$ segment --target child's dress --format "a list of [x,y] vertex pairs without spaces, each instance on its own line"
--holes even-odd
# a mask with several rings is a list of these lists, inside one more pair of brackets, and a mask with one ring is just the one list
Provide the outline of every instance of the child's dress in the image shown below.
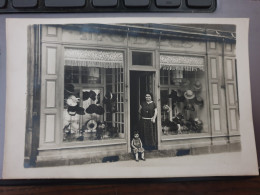
[[132,141],[131,146],[132,144],[134,154],[139,153],[137,152],[143,153],[144,152],[144,148],[142,147],[142,143],[140,138],[134,138]]

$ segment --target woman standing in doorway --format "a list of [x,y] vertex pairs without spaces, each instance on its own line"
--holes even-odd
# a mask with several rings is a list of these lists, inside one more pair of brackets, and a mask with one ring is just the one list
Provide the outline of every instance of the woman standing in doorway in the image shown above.
[[152,94],[150,93],[146,93],[145,96],[145,101],[140,105],[139,112],[141,115],[141,120],[140,135],[141,139],[143,142],[143,147],[148,150],[152,150],[156,149],[157,145],[157,141],[156,124],[155,126],[157,114],[157,109],[156,105],[152,100]]

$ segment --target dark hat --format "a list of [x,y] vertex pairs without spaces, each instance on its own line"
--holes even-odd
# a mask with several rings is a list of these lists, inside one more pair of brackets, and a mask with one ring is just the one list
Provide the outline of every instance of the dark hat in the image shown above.
[[202,86],[200,81],[197,80],[193,85],[194,90],[199,91],[200,90]]
[[88,100],[90,96],[90,92],[86,91],[84,91],[83,94],[83,101],[87,100],[87,98]]
[[111,91],[107,91],[104,97],[106,99],[112,99],[112,95]]
[[86,113],[91,114],[95,113],[99,115],[105,114],[104,113],[104,108],[101,106],[97,106],[96,104],[92,104],[86,109]]
[[107,92],[105,96],[104,95],[103,103],[106,104],[107,104],[111,103],[116,102],[117,98],[116,94],[112,94],[111,92]]
[[85,109],[81,107],[78,106],[76,109],[76,113],[79,115],[85,115]]
[[101,115],[105,114],[104,113],[104,108],[101,106],[97,106],[96,109],[96,114]]
[[198,95],[195,99],[194,103],[197,105],[202,106],[204,105],[204,100],[199,96]]
[[75,116],[77,113],[77,106],[69,106],[67,110],[68,114],[72,116]]
[[95,110],[97,105],[93,104],[89,105],[86,109],[86,113],[91,114],[95,113]]
[[96,100],[96,93],[95,92],[91,90],[89,93],[90,98],[94,101]]
[[170,93],[168,97],[171,98],[177,98],[177,91],[173,90],[172,89],[171,94]]
[[193,99],[195,96],[194,92],[192,90],[188,90],[184,93],[184,97],[189,100]]

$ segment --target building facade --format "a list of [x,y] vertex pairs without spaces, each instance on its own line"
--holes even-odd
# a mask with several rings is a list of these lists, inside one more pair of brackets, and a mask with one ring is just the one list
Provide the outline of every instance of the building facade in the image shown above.
[[53,166],[61,164],[67,164],[93,162],[99,158],[118,156],[131,153],[130,141],[134,131],[138,130],[140,118],[139,107],[147,92],[151,92],[158,111],[156,122],[156,130],[155,137],[158,151],[172,151],[176,154],[180,151],[186,150],[190,154],[196,154],[235,151],[240,150],[239,115],[239,109],[237,92],[236,63],[236,45],[235,30],[226,32],[222,29],[212,30],[208,27],[181,25],[143,24],[88,24],[84,25],[36,25],[28,28],[28,86],[27,119],[25,153],[25,166]]

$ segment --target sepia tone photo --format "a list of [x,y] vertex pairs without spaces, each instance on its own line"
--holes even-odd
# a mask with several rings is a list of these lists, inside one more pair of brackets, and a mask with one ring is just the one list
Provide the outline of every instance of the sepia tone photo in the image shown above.
[[236,58],[236,26],[221,24],[194,24],[120,23],[110,24],[93,23],[89,24],[41,24],[28,26],[28,62],[26,127],[25,138],[24,168],[57,166],[115,162],[119,161],[148,163],[152,159],[168,159],[169,157],[207,155],[218,153],[228,153],[241,151],[241,143],[239,123],[240,116],[239,111]]

